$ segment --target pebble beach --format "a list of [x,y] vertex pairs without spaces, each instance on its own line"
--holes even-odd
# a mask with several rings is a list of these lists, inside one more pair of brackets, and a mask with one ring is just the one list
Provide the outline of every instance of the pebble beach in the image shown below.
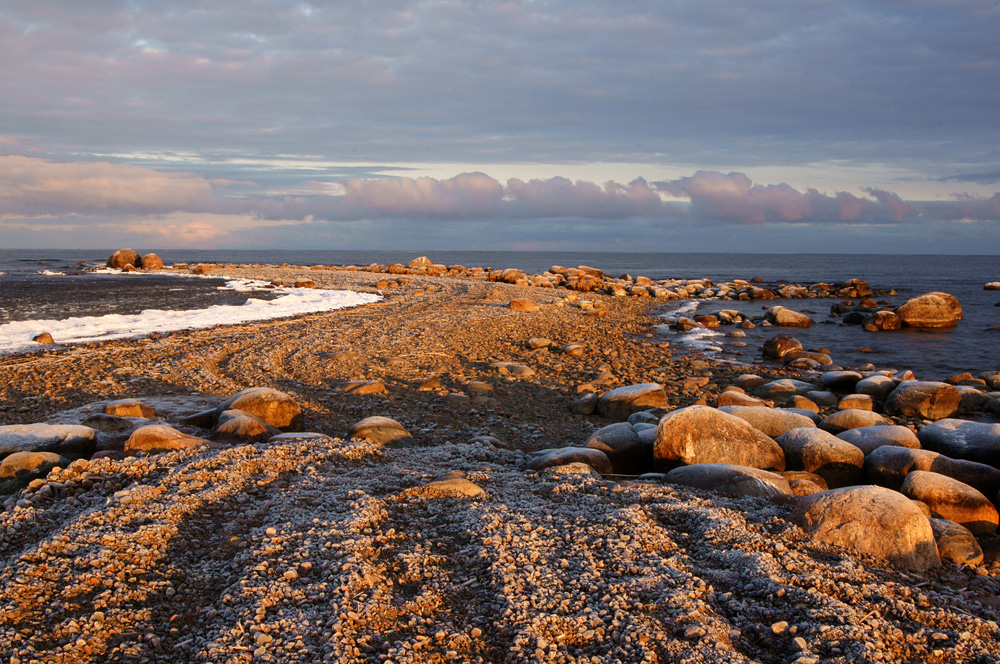
[[[744,364],[717,361],[671,343],[657,331],[665,302],[705,296],[705,281],[674,285],[635,278],[619,284],[581,268],[534,275],[447,268],[429,262],[403,266],[184,266],[178,270],[382,296],[372,304],[275,320],[156,334],[0,357],[0,426],[90,427],[93,445],[73,458],[69,449],[47,449],[63,458],[34,473],[0,478],[13,483],[0,499],[0,662],[731,662],[1000,662],[1000,543],[995,536],[997,488],[974,506],[986,515],[969,521],[979,555],[961,558],[932,537],[933,563],[823,539],[802,517],[834,480],[792,453],[791,428],[758,422],[747,435],[776,446],[782,468],[763,462],[749,490],[742,474],[734,491],[672,480],[679,469],[732,462],[721,456],[696,460],[664,451],[681,414],[739,417],[716,407],[752,406],[830,435],[873,426],[905,427],[919,443],[898,447],[930,452],[931,433],[957,417],[989,428],[995,420],[993,378],[885,375],[866,367],[853,380],[819,349],[791,349],[798,357]],[[231,398],[255,387],[277,392],[295,413],[294,425],[259,414],[243,419]],[[992,440],[951,474],[981,488],[995,486]],[[771,287],[772,297],[862,301],[855,283],[824,288]],[[962,402],[942,416],[941,403],[954,395],[941,387],[912,411],[894,391],[908,382],[946,385]],[[759,333],[794,335],[777,312],[767,325],[722,321],[760,347]],[[842,488],[871,486],[874,447],[858,455]],[[931,496],[920,500],[919,523],[889,534],[898,540],[945,518]],[[142,447],[138,429],[169,426],[176,440]],[[862,379],[884,385],[885,392],[854,392]],[[743,281],[725,294],[749,293],[764,286]],[[777,382],[792,384],[794,393],[760,390]],[[619,405],[607,394],[644,398]]]

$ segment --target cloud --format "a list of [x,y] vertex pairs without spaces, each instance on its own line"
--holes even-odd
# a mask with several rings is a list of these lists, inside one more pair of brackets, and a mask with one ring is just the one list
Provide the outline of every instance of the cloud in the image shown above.
[[137,166],[99,162],[57,163],[41,159],[19,156],[0,156],[0,215],[40,216],[44,215],[113,213],[120,214],[151,214],[180,210],[206,202],[211,194],[211,185],[199,176],[186,173],[164,173]]

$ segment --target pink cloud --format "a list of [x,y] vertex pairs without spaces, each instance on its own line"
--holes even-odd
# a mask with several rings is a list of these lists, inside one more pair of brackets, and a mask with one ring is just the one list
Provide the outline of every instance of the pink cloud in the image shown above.
[[22,156],[0,156],[0,215],[42,216],[46,215],[112,213],[151,214],[179,210],[205,203],[211,195],[211,185],[202,177],[186,173],[164,173],[138,166],[100,162],[59,163]]

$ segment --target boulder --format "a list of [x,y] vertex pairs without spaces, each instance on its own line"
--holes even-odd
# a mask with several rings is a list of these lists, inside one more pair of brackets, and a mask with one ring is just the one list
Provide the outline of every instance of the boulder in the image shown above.
[[644,410],[669,406],[669,400],[663,386],[657,383],[644,383],[620,387],[607,392],[600,397],[597,404],[597,412],[604,417],[621,420],[627,419],[632,413]]
[[485,496],[486,492],[480,487],[468,479],[460,477],[453,477],[429,482],[406,491],[407,496],[418,496],[426,499],[445,498],[473,498]]
[[526,469],[539,471],[547,468],[575,463],[585,463],[602,475],[614,473],[613,465],[604,452],[592,448],[567,447],[563,448],[544,450],[530,454]]
[[977,462],[1000,468],[1000,423],[984,423],[958,419],[946,418],[935,422],[921,429],[918,436],[922,447],[939,452],[954,459],[963,459]]
[[773,438],[781,435],[793,429],[801,427],[815,427],[816,425],[812,419],[802,414],[785,409],[777,408],[765,408],[742,406],[728,406],[718,409],[724,412],[737,416],[747,422],[760,431]]
[[[604,452],[613,465],[614,472],[618,474],[637,475],[651,470],[653,466],[653,444],[647,435],[648,442],[644,442],[632,424],[625,422],[619,422],[602,428],[593,433],[583,446]],[[654,425],[648,425],[654,429]]]
[[748,395],[740,391],[730,389],[723,392],[719,395],[717,402],[717,407],[722,408],[728,406],[761,407],[766,408],[772,405],[770,402]]
[[882,310],[874,313],[863,321],[862,325],[865,330],[871,332],[900,330],[903,326],[903,321],[896,312],[888,310]]
[[707,463],[678,467],[668,472],[664,478],[666,482],[738,497],[766,497],[791,494],[792,490],[787,480],[779,474],[750,467],[721,463]]
[[914,470],[907,474],[900,489],[901,493],[910,498],[924,503],[929,506],[933,517],[948,519],[964,526],[974,533],[991,533],[996,532],[1000,519],[1000,515],[988,498],[974,488],[953,478],[930,471]]
[[[809,495],[830,489],[825,479],[819,475],[805,471],[799,470],[787,470],[781,473],[784,478],[788,481],[795,495]],[[800,482],[808,483],[808,485],[799,485]]]
[[5,481],[13,479],[32,479],[38,477],[43,477],[54,467],[58,465],[64,468],[69,465],[70,461],[60,455],[50,452],[19,452],[6,456],[0,464],[0,481]]
[[943,560],[959,565],[969,565],[973,566],[981,564],[984,559],[984,553],[975,536],[969,529],[957,523],[946,519],[930,518],[929,520],[937,545],[939,557]]
[[837,392],[854,392],[856,386],[862,379],[861,374],[855,371],[842,371],[828,371],[823,373],[820,378],[821,385],[829,390]]
[[36,343],[50,345],[55,343],[54,339],[50,332],[43,332],[37,334],[33,336],[31,340]]
[[149,425],[136,429],[129,438],[125,445],[124,451],[127,455],[146,454],[153,454],[200,447],[207,444],[206,440],[188,435],[166,425]]
[[1000,489],[1000,470],[988,465],[966,460],[953,459],[934,451],[929,450],[890,446],[883,446],[870,453],[865,460],[865,476],[868,482],[895,490],[899,490],[908,474],[915,470],[934,472],[957,480],[974,488],[987,496],[995,496]]
[[733,378],[732,384],[747,392],[752,392],[769,381],[765,378],[755,374],[742,374],[734,379]]
[[764,357],[776,359],[782,359],[787,352],[795,350],[802,350],[803,347],[800,341],[791,336],[785,335],[778,335],[766,340],[762,347],[762,352]]
[[429,258],[425,256],[421,256],[412,260],[408,263],[407,267],[411,269],[429,268],[434,264]]
[[340,383],[339,387],[342,392],[355,395],[371,395],[386,394],[387,390],[383,382],[379,380],[375,380],[360,379]]
[[517,298],[511,300],[508,306],[511,311],[522,312],[531,312],[538,311],[540,307],[538,303],[527,299]]
[[111,402],[105,405],[104,413],[111,416],[120,417],[135,417],[149,419],[156,417],[156,410],[152,407],[146,405],[136,399],[124,399]]
[[348,438],[368,439],[377,444],[392,447],[402,447],[412,445],[415,441],[403,425],[394,419],[382,416],[370,416],[353,425],[348,434]]
[[907,427],[896,425],[875,425],[849,429],[835,435],[841,439],[859,448],[866,456],[878,448],[884,446],[890,446],[917,449],[921,446],[915,433]]
[[782,450],[774,440],[738,417],[707,406],[691,406],[674,411],[664,416],[659,422],[655,439],[654,456],[657,465],[664,467],[678,464],[688,464],[721,463],[765,469],[784,470],[785,464]]
[[838,410],[849,410],[853,409],[870,411],[874,411],[874,401],[870,395],[860,394],[850,394],[844,396],[837,404]]
[[241,391],[218,406],[215,411],[217,421],[220,414],[227,410],[240,410],[257,417],[284,432],[297,432],[302,431],[304,422],[301,408],[293,398],[283,392],[268,387],[253,387]]
[[141,257],[139,264],[134,264],[135,267],[140,267],[144,270],[152,271],[155,270],[162,270],[164,266],[162,259],[156,253],[149,253]]
[[819,427],[835,435],[847,430],[857,428],[893,424],[888,419],[877,413],[871,411],[856,409],[847,409],[830,414],[820,422]]
[[955,326],[963,317],[961,305],[955,297],[949,294],[941,292],[932,292],[912,299],[897,308],[896,312],[905,327],[918,328],[945,328]]
[[100,431],[107,433],[119,433],[132,430],[136,426],[134,420],[122,417],[114,416],[101,413],[97,413],[87,417],[82,423],[82,425]]
[[19,452],[52,452],[69,459],[89,457],[94,451],[96,446],[96,435],[93,428],[77,425],[53,425],[42,423],[10,425],[0,426],[0,458]]
[[855,485],[861,483],[865,457],[861,450],[829,433],[814,427],[794,428],[775,439],[783,451],[787,469],[804,471],[815,474],[823,478],[829,488],[838,488]]
[[281,433],[281,431],[260,418],[238,410],[227,410],[220,414],[218,422],[211,435],[212,441],[230,444],[250,444],[264,442]]
[[896,387],[896,383],[890,378],[882,374],[874,374],[863,379],[856,384],[854,391],[860,394],[866,394],[873,397],[876,401],[884,401]]
[[583,395],[572,402],[569,407],[570,412],[579,415],[591,415],[596,412],[597,404],[600,398],[594,393],[589,393]]
[[601,475],[589,465],[581,462],[572,463],[546,468],[541,471],[542,475],[551,479],[558,479],[568,476],[583,476],[591,478],[600,479]]
[[968,413],[978,411],[984,408],[991,400],[989,396],[980,389],[970,386],[958,385],[956,388],[960,394],[959,412]]
[[790,516],[810,537],[822,543],[844,547],[885,560],[894,565],[912,570],[925,571],[940,564],[932,529],[926,517],[913,502],[898,492],[874,485],[830,490],[803,497]]
[[122,269],[129,265],[136,267],[141,267],[141,258],[139,254],[133,250],[127,248],[115,251],[106,262],[107,266],[116,269]]
[[901,382],[888,396],[885,402],[885,413],[892,415],[936,420],[949,417],[958,411],[962,396],[954,386],[944,382],[932,381],[918,381],[914,380]]
[[796,395],[802,395],[815,390],[816,386],[811,383],[794,379],[778,379],[764,384],[753,390],[753,395],[763,399],[770,399],[776,402],[782,402]]
[[778,305],[771,308],[767,313],[765,318],[774,325],[786,327],[811,327],[814,321],[805,314],[794,311],[783,306]]

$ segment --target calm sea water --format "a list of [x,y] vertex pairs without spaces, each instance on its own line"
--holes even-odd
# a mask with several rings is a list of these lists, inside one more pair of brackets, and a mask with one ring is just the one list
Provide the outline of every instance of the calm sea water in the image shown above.
[[[816,322],[812,329],[792,331],[806,347],[827,348],[839,365],[856,366],[869,361],[880,368],[913,369],[920,378],[940,379],[962,371],[980,372],[995,369],[1000,359],[1000,291],[983,291],[984,283],[1000,280],[1000,258],[991,256],[922,256],[793,254],[709,254],[562,252],[356,251],[219,251],[157,250],[166,264],[197,262],[318,265],[405,263],[422,254],[441,264],[522,269],[530,273],[543,271],[554,265],[590,265],[616,277],[625,273],[653,278],[708,278],[718,282],[738,278],[790,283],[837,282],[856,277],[864,279],[875,289],[895,289],[900,295],[886,299],[895,305],[924,292],[943,291],[955,295],[963,305],[965,319],[953,330],[930,332],[909,331],[873,333],[826,318],[833,299],[780,301],[784,306],[809,312]],[[80,264],[100,266],[113,251],[0,250],[0,322],[139,312],[145,309],[195,309],[217,304],[240,304],[249,294],[218,290],[221,280],[186,279],[164,276],[95,275],[81,271]],[[750,330],[742,348],[720,337],[710,340],[721,349],[720,357],[748,363],[758,358],[762,339],[778,332],[777,328]],[[702,312],[727,307],[758,314],[764,302],[705,302],[698,307]],[[44,272],[66,272],[65,277],[38,273]],[[664,305],[664,313],[669,316],[674,305]],[[683,335],[671,340],[683,344]]]

